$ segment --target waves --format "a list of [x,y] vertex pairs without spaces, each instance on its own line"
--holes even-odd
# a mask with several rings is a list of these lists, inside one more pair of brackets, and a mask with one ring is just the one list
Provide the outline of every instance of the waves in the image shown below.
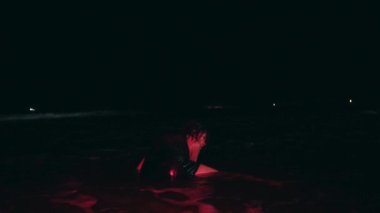
[[83,112],[63,113],[34,113],[26,114],[10,115],[0,116],[0,121],[15,121],[32,120],[53,119],[75,118],[91,117],[106,116],[112,116],[119,115],[122,113],[115,111],[92,111],[88,112]]

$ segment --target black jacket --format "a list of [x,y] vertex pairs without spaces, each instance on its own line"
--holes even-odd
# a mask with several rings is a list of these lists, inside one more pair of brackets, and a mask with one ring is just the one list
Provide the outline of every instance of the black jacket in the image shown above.
[[189,160],[189,153],[187,145],[185,136],[181,134],[177,133],[165,133],[156,140],[153,145],[151,149],[145,157],[144,165],[141,170],[140,175],[147,178],[185,178],[194,176],[199,166],[199,163]]

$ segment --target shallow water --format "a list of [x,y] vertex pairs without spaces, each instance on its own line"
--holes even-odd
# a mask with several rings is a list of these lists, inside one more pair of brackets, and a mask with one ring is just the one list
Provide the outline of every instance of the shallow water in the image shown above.
[[379,197],[376,169],[379,158],[379,118],[376,111],[338,111],[283,112],[279,111],[256,113],[217,110],[204,112],[197,114],[207,126],[210,132],[210,139],[206,149],[201,158],[205,163],[228,173],[193,180],[188,182],[146,183],[139,181],[134,172],[135,167],[149,146],[150,139],[162,129],[174,128],[193,115],[138,113],[125,113],[119,112],[47,115],[27,115],[9,116],[0,120],[0,134],[1,148],[0,165],[2,169],[0,179],[0,212],[148,212],[153,209],[169,212],[375,212],[379,207]]

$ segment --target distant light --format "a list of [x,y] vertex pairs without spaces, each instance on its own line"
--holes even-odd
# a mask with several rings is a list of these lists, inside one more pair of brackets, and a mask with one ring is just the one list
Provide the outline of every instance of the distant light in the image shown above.
[[352,103],[352,99],[349,99],[349,103]]
[[272,104],[274,108],[276,105],[276,103],[275,103]]
[[30,112],[35,112],[35,109],[31,107],[29,109]]

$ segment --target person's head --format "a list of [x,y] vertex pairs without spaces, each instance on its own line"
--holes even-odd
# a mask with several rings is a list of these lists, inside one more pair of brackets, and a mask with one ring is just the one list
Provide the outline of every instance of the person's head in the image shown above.
[[207,131],[199,122],[195,121],[189,121],[191,122],[187,122],[184,128],[184,133],[186,137],[187,143],[190,144],[199,145],[201,149],[202,148],[206,145],[207,133]]

